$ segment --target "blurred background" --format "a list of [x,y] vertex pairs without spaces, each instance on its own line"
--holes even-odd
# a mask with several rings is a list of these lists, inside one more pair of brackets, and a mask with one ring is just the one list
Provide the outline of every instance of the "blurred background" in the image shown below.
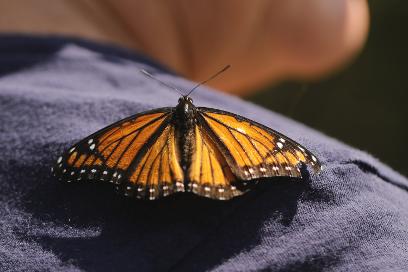
[[408,1],[400,0],[369,0],[371,21],[369,37],[363,50],[351,64],[345,69],[328,78],[313,82],[286,82],[264,89],[250,97],[249,100],[297,120],[360,149],[367,151],[403,174],[408,176],[408,75],[407,71],[408,59]]

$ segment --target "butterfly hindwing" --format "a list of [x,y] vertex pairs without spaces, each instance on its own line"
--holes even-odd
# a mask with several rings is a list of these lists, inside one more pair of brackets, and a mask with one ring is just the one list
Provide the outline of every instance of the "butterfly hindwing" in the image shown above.
[[194,147],[188,171],[189,185],[189,190],[199,195],[211,198],[223,200],[229,199],[235,196],[241,195],[242,193],[234,184],[237,179],[233,174],[228,164],[206,129],[206,128],[197,123],[194,128],[194,143],[192,143]]
[[126,118],[107,127],[93,134],[71,147],[66,153],[59,157],[56,164],[53,168],[54,174],[64,181],[71,182],[82,180],[97,180],[113,182],[126,195],[132,195],[150,198],[172,193],[174,189],[172,185],[183,180],[183,175],[179,162],[174,132],[174,127],[171,122],[172,108],[163,108],[142,113]]
[[224,111],[208,108],[198,107],[199,116],[198,121],[208,130],[214,141],[230,167],[232,172],[241,180],[249,180],[264,177],[280,176],[301,177],[300,166],[303,163],[310,166],[316,171],[320,170],[321,166],[316,157],[299,144],[285,136],[267,127],[246,118]]
[[152,200],[179,191],[184,191],[184,173],[179,163],[180,161],[179,147],[178,147],[175,135],[175,128],[172,123],[168,123],[161,133],[147,149],[145,153],[140,155],[140,159],[134,161],[130,167],[127,178],[127,182],[123,187],[124,191],[139,198],[145,198]]

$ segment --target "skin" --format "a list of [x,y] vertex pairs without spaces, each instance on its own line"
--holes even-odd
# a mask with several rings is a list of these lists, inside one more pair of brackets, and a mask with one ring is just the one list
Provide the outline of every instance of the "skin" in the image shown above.
[[246,95],[263,86],[286,79],[316,79],[342,68],[361,50],[367,35],[369,24],[368,6],[366,0],[256,0],[252,1],[236,0],[175,0],[171,1],[161,0],[152,1],[148,0],[38,0],[34,1],[16,0],[0,0],[0,32],[10,32],[73,35],[104,42],[109,42],[140,51],[192,80],[203,80],[227,64],[231,64],[232,68],[219,79],[212,81],[209,85],[234,94]]

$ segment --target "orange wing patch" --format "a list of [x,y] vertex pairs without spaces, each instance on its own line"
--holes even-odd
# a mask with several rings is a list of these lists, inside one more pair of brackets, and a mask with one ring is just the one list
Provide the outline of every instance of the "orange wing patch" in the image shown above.
[[183,185],[184,175],[182,169],[179,163],[180,159],[180,155],[178,153],[178,148],[176,145],[174,126],[168,125],[150,148],[146,152],[137,165],[135,169],[130,176],[130,183],[135,186],[139,196],[146,196],[150,199],[154,199],[160,196],[166,196],[174,192],[180,191],[184,191],[184,183]]
[[[159,127],[163,122],[166,114],[162,113],[149,114],[151,115],[142,116],[133,121],[126,122],[119,127],[115,127],[103,134],[100,139],[96,141],[97,144],[96,149],[98,152],[104,159],[107,166],[111,168],[118,168],[124,170],[127,168],[139,150]],[[89,140],[87,141],[92,145],[93,141]],[[85,164],[89,165],[93,163],[92,161]]]
[[[155,113],[137,118],[112,127],[100,135],[96,135],[85,140],[83,144],[80,143],[78,147],[74,147],[78,156],[76,160],[71,160],[73,153],[67,163],[68,165],[74,167],[90,167],[102,164],[108,168],[126,170],[129,165],[141,148],[165,120],[165,113]],[[84,154],[79,154],[81,150]]]
[[320,166],[315,157],[301,146],[288,138],[278,133],[271,130],[270,131],[244,118],[238,119],[226,113],[208,112],[201,112],[201,115],[212,132],[212,136],[218,143],[222,148],[219,150],[226,150],[223,154],[235,175],[245,180],[263,177],[280,176],[302,177],[299,169],[301,162],[311,165],[315,170],[319,170]]
[[189,184],[189,190],[199,195],[211,198],[214,198],[222,200],[229,199],[243,193],[231,184],[236,180],[223,156],[221,154],[217,147],[205,131],[197,125],[195,127],[195,140],[193,153],[190,167],[188,171],[190,183]]

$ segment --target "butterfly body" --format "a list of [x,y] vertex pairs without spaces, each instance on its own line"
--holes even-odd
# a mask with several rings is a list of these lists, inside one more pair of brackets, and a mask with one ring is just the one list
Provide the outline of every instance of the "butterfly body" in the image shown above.
[[192,101],[190,97],[180,97],[178,104],[174,109],[175,114],[174,115],[172,121],[176,129],[176,140],[178,140],[182,151],[181,158],[181,165],[185,173],[187,169],[188,163],[191,157],[193,152],[194,141],[194,128],[196,124],[197,120],[197,110]]
[[182,96],[176,107],[161,108],[134,115],[119,121],[87,137],[73,146],[59,158],[52,169],[54,174],[62,181],[73,182],[87,180],[112,182],[117,190],[127,196],[152,200],[178,192],[188,191],[209,198],[224,200],[243,194],[246,190],[244,184],[255,183],[257,179],[279,176],[285,176],[301,178],[299,167],[303,164],[310,165],[314,171],[320,171],[320,164],[315,156],[299,144],[285,136],[267,127],[239,115],[215,109],[195,106],[189,96]]

